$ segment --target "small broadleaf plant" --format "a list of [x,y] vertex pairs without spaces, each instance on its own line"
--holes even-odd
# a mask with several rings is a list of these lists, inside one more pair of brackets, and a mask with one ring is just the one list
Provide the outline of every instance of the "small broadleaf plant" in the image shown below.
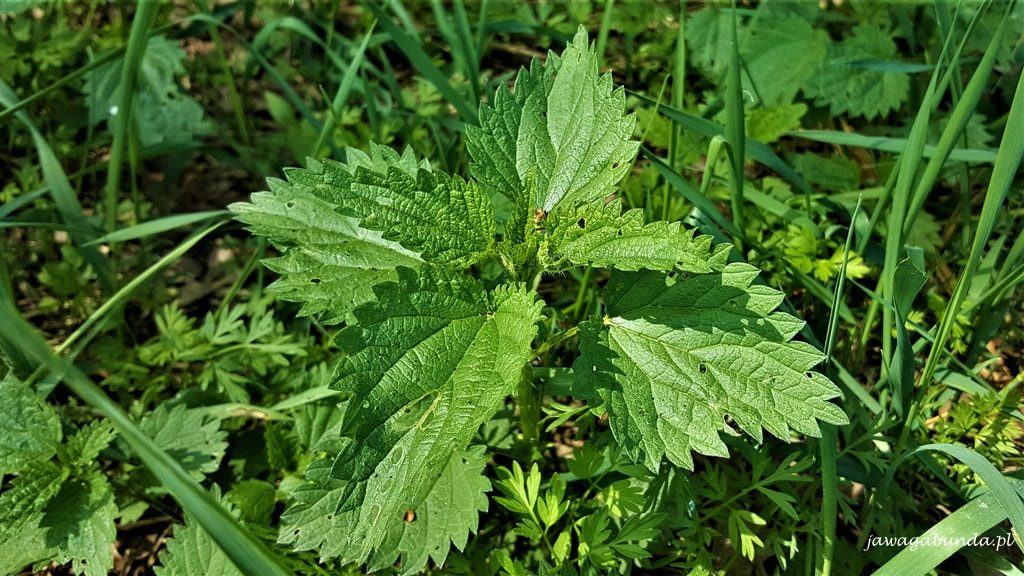
[[[349,149],[346,163],[310,159],[306,168],[286,169],[286,180],[270,179],[269,190],[231,207],[237,218],[276,247],[281,255],[264,262],[280,276],[271,287],[284,299],[301,303],[301,313],[343,326],[335,340],[343,354],[331,386],[348,396],[341,420],[320,446],[331,458],[312,461],[283,518],[280,541],[301,550],[318,549],[322,558],[382,567],[398,563],[406,573],[444,560],[452,543],[462,549],[487,504],[481,447],[469,446],[477,432],[514,395],[532,393],[530,365],[538,351],[579,331],[579,353],[574,364],[573,394],[608,415],[613,436],[631,458],[656,472],[665,462],[693,470],[693,453],[727,457],[720,432],[736,427],[760,442],[764,430],[787,441],[794,432],[818,437],[820,422],[843,425],[848,419],[830,400],[840,395],[836,385],[812,368],[824,358],[812,345],[792,340],[804,322],[777,310],[784,294],[754,282],[759,270],[745,263],[729,262],[729,248],[671,222],[645,223],[640,209],[625,211],[613,196],[637,156],[633,115],[626,115],[624,91],[598,70],[598,60],[582,28],[563,52],[521,69],[512,88],[502,87],[467,132],[472,178],[446,174],[412,154],[372,144],[368,153]],[[538,343],[538,322],[559,312],[546,307],[537,290],[543,277],[586,266],[612,270],[603,294],[604,312]],[[512,214],[499,225],[490,197],[499,193],[512,202]],[[483,269],[499,269],[498,278],[477,279]]]

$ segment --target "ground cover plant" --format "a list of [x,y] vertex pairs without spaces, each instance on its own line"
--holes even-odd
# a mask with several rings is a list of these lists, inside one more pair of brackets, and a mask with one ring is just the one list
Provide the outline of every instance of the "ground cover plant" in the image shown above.
[[1015,2],[649,3],[530,3],[0,3],[0,117],[4,138],[0,246],[0,573],[106,574],[903,574],[1017,572],[1022,568],[1021,411],[1022,156],[1024,152],[1024,12]]

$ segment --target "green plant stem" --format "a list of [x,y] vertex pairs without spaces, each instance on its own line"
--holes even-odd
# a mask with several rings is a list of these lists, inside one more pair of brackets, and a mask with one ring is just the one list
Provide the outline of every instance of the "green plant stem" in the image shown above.
[[533,358],[537,358],[542,356],[566,340],[571,338],[577,335],[579,331],[579,326],[576,325],[554,336],[545,342],[535,350]]
[[604,58],[609,32],[612,25],[614,12],[614,0],[605,0],[603,10],[600,28],[596,42],[596,54],[600,63],[604,64]]
[[539,457],[540,427],[540,419],[542,391],[533,381],[531,365],[526,365],[521,372],[517,393],[521,429],[524,443],[528,448],[528,461],[532,462]]
[[[821,424],[822,437],[819,442],[822,483],[822,505],[820,518],[822,527],[821,576],[830,576],[832,567],[836,538],[836,524],[838,493],[837,459],[839,450],[837,428],[828,424]],[[834,372],[833,358],[835,345],[837,338],[839,317],[838,313],[839,305],[843,300],[849,256],[854,236],[855,224],[863,199],[859,197],[851,217],[844,249],[842,263],[831,309],[825,347],[826,368]]]
[[567,312],[578,320],[582,319],[580,313],[583,308],[584,301],[586,297],[587,291],[593,271],[592,267],[588,266],[584,271],[583,277],[580,282],[575,300]]
[[142,1],[137,6],[137,11],[134,16],[119,85],[120,95],[117,113],[114,117],[114,138],[111,150],[105,199],[106,232],[111,233],[116,229],[118,195],[120,190],[121,168],[123,157],[128,141],[128,132],[131,128],[132,105],[134,101],[134,94],[139,68],[142,62],[148,40],[148,33],[159,11],[160,3],[153,1]]

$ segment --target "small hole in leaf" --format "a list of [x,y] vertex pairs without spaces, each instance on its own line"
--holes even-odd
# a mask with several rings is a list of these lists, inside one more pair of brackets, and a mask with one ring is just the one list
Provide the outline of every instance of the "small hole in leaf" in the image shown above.
[[698,366],[698,371],[703,374],[707,373],[708,369],[707,365],[704,363],[700,363]]
[[617,236],[621,236],[623,235],[623,231],[622,229],[618,229],[617,232]]
[[294,202],[290,201],[289,201],[285,203],[285,207],[289,209],[290,209],[294,208],[295,204]]
[[586,222],[585,218],[580,218],[577,222],[577,226],[582,229],[584,229],[586,225]]
[[321,283],[321,279],[318,277],[314,277],[310,279],[310,282],[313,284],[319,284]]
[[804,374],[806,378],[811,379],[813,378],[813,376],[812,372],[808,371],[804,373]]
[[617,161],[613,163],[612,166],[613,169],[618,168],[620,165],[621,164]]

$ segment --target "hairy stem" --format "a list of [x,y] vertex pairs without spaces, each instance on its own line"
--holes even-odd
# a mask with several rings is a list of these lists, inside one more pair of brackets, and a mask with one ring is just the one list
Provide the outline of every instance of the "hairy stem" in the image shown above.
[[541,388],[533,382],[531,365],[527,365],[522,369],[517,391],[519,407],[519,414],[523,445],[528,448],[528,460],[532,462],[539,456],[540,426],[540,419],[542,394]]

